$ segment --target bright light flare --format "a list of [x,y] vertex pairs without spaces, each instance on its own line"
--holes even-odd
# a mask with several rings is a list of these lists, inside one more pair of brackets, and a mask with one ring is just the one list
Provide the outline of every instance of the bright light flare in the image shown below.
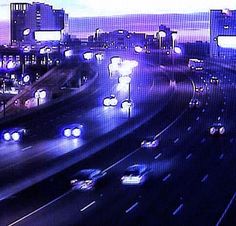
[[112,64],[117,65],[122,63],[122,59],[119,57],[112,57],[110,60]]
[[73,54],[73,50],[67,50],[64,52],[65,56],[66,58],[67,56],[67,58],[72,56]]
[[72,131],[72,135],[77,138],[78,137],[81,135],[81,129],[79,128],[73,128]]
[[182,51],[180,47],[175,47],[174,50],[175,53],[180,54],[182,53]]
[[16,63],[13,61],[9,61],[7,64],[7,69],[14,69],[16,67]]
[[83,54],[83,58],[86,60],[91,60],[93,58],[94,54],[91,52],[87,52]]
[[127,84],[131,83],[131,77],[129,76],[123,76],[119,77],[119,83],[123,84]]
[[135,46],[134,50],[135,48],[135,52],[140,53],[144,50],[143,49],[141,46]]
[[9,132],[5,132],[3,135],[3,139],[6,141],[10,141],[11,139],[11,134]]
[[95,56],[97,61],[102,61],[104,58],[104,54],[100,53],[97,53]]
[[72,129],[67,128],[65,130],[64,128],[63,135],[66,137],[70,137],[72,135],[71,130]]
[[11,136],[13,141],[19,141],[20,139],[20,133],[18,132],[13,132]]
[[217,41],[218,45],[222,48],[227,48],[236,49],[236,36],[218,36]]

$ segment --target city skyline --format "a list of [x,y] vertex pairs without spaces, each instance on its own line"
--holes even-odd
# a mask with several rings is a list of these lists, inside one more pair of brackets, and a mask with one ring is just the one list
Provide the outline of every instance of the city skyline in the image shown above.
[[[196,1],[180,0],[177,2],[174,0],[167,0],[164,2],[160,1],[157,5],[155,0],[136,0],[135,3],[124,0],[116,1],[105,0],[101,0],[98,2],[95,0],[89,0],[85,1],[79,0],[75,2],[71,0],[66,1],[58,0],[52,0],[42,1],[36,1],[39,2],[44,3],[52,5],[56,8],[62,8],[72,17],[86,17],[109,16],[119,15],[136,14],[156,14],[177,13],[186,14],[190,13],[203,12],[209,12],[210,9],[222,9],[227,8],[234,9],[235,5],[233,0],[222,1],[220,0],[207,0],[209,1],[201,0]],[[10,19],[9,11],[10,11],[9,3],[32,3],[32,0],[15,0],[9,1],[3,0],[0,5],[3,10],[1,14],[0,21]]]
[[[78,2],[67,1],[67,2],[52,0],[46,1],[38,1],[51,5],[55,8],[59,9],[63,8],[69,14],[70,20],[70,33],[77,36],[79,38],[86,38],[94,33],[94,30],[98,27],[105,32],[109,32],[118,29],[125,29],[131,32],[140,32],[150,34],[155,34],[159,25],[164,24],[170,27],[174,30],[177,30],[179,34],[178,39],[181,42],[208,41],[210,36],[209,29],[209,12],[210,8],[233,8],[233,1],[224,1],[224,4],[220,1],[208,1],[207,3],[201,4],[195,1],[190,4],[185,0],[179,1],[177,6],[173,0],[167,0],[165,3],[156,5],[151,4],[152,0],[143,1],[144,0],[138,0],[134,6],[127,2],[125,9],[122,8],[113,3],[113,7],[111,7],[111,1],[103,0],[96,4],[95,0],[90,0],[85,2],[77,1]],[[19,2],[23,2],[32,3],[32,1],[17,0],[0,4],[3,9],[6,8],[0,16],[0,44],[5,44],[9,43],[10,39],[9,35],[10,31],[9,25],[10,7],[10,3]],[[120,2],[120,6],[125,5]],[[182,7],[183,3],[187,7]]]

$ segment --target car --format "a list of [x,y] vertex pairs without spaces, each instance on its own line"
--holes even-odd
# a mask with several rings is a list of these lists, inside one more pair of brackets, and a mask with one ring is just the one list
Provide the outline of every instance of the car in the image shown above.
[[112,106],[113,107],[117,106],[118,102],[117,97],[116,99],[115,95],[110,95],[112,96],[106,97],[104,98],[103,103],[104,106],[108,107]]
[[125,171],[121,179],[121,183],[124,185],[141,185],[145,183],[148,179],[150,175],[150,170],[146,164],[136,164],[128,167]]
[[99,182],[103,179],[106,174],[106,172],[103,172],[99,169],[82,169],[75,174],[70,181],[70,183],[72,187],[73,190],[77,190],[86,191],[95,189],[95,188]]
[[219,79],[215,76],[212,76],[210,80],[210,83],[216,85],[220,84],[219,83]]
[[17,142],[21,141],[24,136],[28,135],[29,131],[28,129],[22,128],[9,128],[11,129],[7,129],[2,132],[1,136],[3,140],[4,141],[8,142],[10,141]]
[[132,101],[128,99],[124,100],[121,104],[121,108],[125,110],[126,110],[130,109],[133,105]]
[[201,102],[197,99],[191,99],[189,103],[189,108],[199,108],[201,106]]
[[195,92],[200,93],[202,93],[204,91],[204,87],[202,86],[198,86],[200,87],[195,87]]
[[215,123],[210,127],[209,131],[211,135],[221,135],[225,134],[225,128],[222,123]]
[[157,138],[153,137],[149,137],[147,138],[141,142],[141,147],[146,148],[154,148],[158,146],[159,144],[159,140]]

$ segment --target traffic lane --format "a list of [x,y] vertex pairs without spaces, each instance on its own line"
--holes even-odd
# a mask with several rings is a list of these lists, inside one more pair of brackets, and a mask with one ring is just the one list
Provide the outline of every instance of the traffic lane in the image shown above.
[[228,143],[227,141],[222,144],[214,147],[216,151],[215,157],[215,161],[219,163],[215,164],[210,161],[208,167],[201,179],[201,183],[194,185],[191,191],[185,191],[186,203],[186,207],[180,216],[178,220],[182,219],[182,221],[189,222],[196,216],[199,216],[193,225],[200,225],[204,223],[204,225],[215,225],[220,217],[224,211],[229,201],[235,192],[235,187],[236,183],[235,176],[235,165],[234,167],[235,158],[234,145]]
[[[56,134],[60,133],[60,128],[56,131],[52,129],[48,130],[48,128],[45,128],[47,132],[47,134],[41,132],[42,126],[43,125],[47,126],[52,125],[50,126],[54,127],[60,124],[62,128],[64,123],[65,124],[73,121],[74,117],[74,121],[84,123],[82,122],[83,117],[82,116],[86,114],[93,105],[94,107],[95,105],[93,114],[90,114],[90,118],[89,119],[94,121],[94,118],[97,114],[97,118],[101,118],[100,120],[104,119],[104,120],[109,116],[114,116],[114,114],[109,114],[109,112],[120,112],[119,110],[117,111],[109,111],[109,109],[105,109],[101,106],[102,104],[103,95],[100,89],[100,94],[98,94],[98,89],[97,91],[94,95],[90,96],[86,96],[85,100],[81,101],[80,99],[80,104],[76,103],[75,105],[73,101],[72,101],[62,107],[63,109],[69,111],[67,110],[71,109],[72,113],[61,114],[60,110],[56,109],[53,113],[53,117],[49,117],[49,119],[47,114],[40,117],[38,117],[29,124],[28,123],[28,127],[34,128],[33,129],[32,133],[36,133],[38,135],[45,136],[45,134],[48,139],[49,138],[51,134],[58,133]],[[159,88],[157,88],[158,91],[168,89],[168,87],[162,86]],[[165,83],[165,81],[162,83],[162,81],[163,77],[160,79],[156,78],[154,79],[158,79],[158,85]],[[144,98],[148,95],[143,95],[138,99]],[[78,106],[83,106],[83,109],[79,109],[79,112],[78,110]],[[159,98],[158,97],[158,95],[156,94],[153,99]],[[147,85],[142,87],[145,89],[148,89]],[[101,101],[96,101],[97,98],[100,97]],[[55,118],[55,114],[60,114],[58,115],[60,116]],[[153,88],[153,85],[152,81],[149,81],[152,86]],[[74,111],[72,106],[76,107],[76,111],[75,109]],[[124,114],[120,116],[126,116],[126,114]],[[151,98],[149,96],[149,102]],[[123,120],[126,117],[122,117]],[[104,125],[103,121],[101,124]],[[153,79],[153,75],[151,79],[152,80]],[[155,82],[154,85],[156,84]],[[35,137],[34,140],[36,139]],[[30,143],[29,146],[31,145]]]
[[[81,225],[99,225],[95,222],[99,222],[105,225],[109,222],[117,222],[113,225],[122,225],[126,222],[125,217],[130,207],[132,207],[132,204],[139,203],[145,199],[142,193],[136,194],[132,194],[132,192],[127,195],[123,197],[123,203],[122,203],[117,205],[117,201],[110,201],[111,197],[107,198],[107,200],[110,204],[104,202],[103,207],[100,211],[100,207],[93,211],[97,211],[95,213],[91,213],[88,217],[81,222]],[[136,163],[145,162],[152,166],[153,171],[154,170],[155,174],[155,178],[151,186],[155,186],[154,188],[148,191],[144,189],[144,193],[148,195],[147,199],[150,198],[150,194],[153,194],[160,190],[159,185],[157,188],[157,181],[162,180],[162,183],[169,182],[167,181],[172,180],[172,176],[176,177],[175,174],[170,177],[166,176],[170,174],[168,173],[173,170],[172,167],[178,169],[179,163],[178,158],[186,156],[186,153],[183,154],[182,146],[180,147],[177,153],[182,155],[178,157],[172,155],[172,159],[168,158],[163,160],[165,153],[156,161],[160,161],[159,164],[148,162],[146,162],[146,154],[150,155],[149,151],[142,152],[141,155],[139,151],[137,156],[133,156],[120,164],[116,167],[112,169],[118,175],[122,176],[122,171],[129,165]],[[161,200],[161,197],[166,197],[161,193],[157,200]],[[151,155],[150,161],[153,161],[155,155]],[[176,202],[176,198],[172,199],[171,198],[171,202]],[[120,202],[120,197],[113,199],[115,200],[119,200],[119,204]],[[193,141],[188,141],[189,145],[193,143]],[[184,150],[188,150],[188,147],[184,146]],[[166,192],[167,188],[163,188],[163,192]],[[91,214],[93,218],[91,223]],[[165,204],[160,207],[164,208]],[[156,196],[152,195],[152,199]],[[73,224],[77,224],[80,222],[76,222]],[[144,212],[144,209],[140,210]],[[173,149],[176,150],[176,147]],[[105,207],[109,206],[109,208]]]
[[[46,156],[39,156],[39,157],[36,162],[30,161],[26,162],[24,166],[20,165],[16,167],[14,167],[14,171],[15,173],[13,175],[13,171],[11,174],[12,177],[11,178],[5,177],[6,174],[3,175],[4,179],[8,182],[7,184],[11,185],[11,187],[15,189],[15,185],[17,184],[13,184],[12,179],[15,174],[18,182],[22,177],[19,174],[20,171],[22,176],[23,175],[26,176],[29,171],[31,176],[32,175],[34,179],[33,178],[34,182],[36,179],[38,182],[38,178],[41,178],[41,180],[44,178],[41,174],[37,173],[37,175],[33,175],[34,171],[30,170],[31,171],[27,170],[32,166],[32,163],[34,167],[37,168],[37,172],[42,172],[42,170],[46,168],[45,162],[47,162],[48,167],[49,165],[49,163],[45,157]],[[76,159],[75,159],[75,154],[74,152],[72,153],[68,153],[69,155],[65,157],[67,158],[66,163],[61,167],[68,167],[68,164],[75,164],[75,161],[78,161],[78,155]],[[102,148],[102,147],[98,146],[97,148],[93,148],[87,153],[80,153],[80,158],[82,158],[82,159],[89,155],[89,153],[94,153],[94,151],[98,150],[99,147]],[[59,165],[55,165],[55,161],[51,161],[50,164],[51,165],[56,166],[52,168],[49,169],[51,170],[44,173],[44,174],[48,175],[49,172],[52,172],[52,170],[58,170]],[[68,158],[70,154],[70,156],[73,155],[74,157],[74,158],[69,160]],[[19,184],[25,183],[30,180],[25,181],[25,179]],[[24,186],[20,186],[22,187],[21,189],[25,188],[25,184]],[[60,162],[62,161],[61,158],[59,158]],[[39,167],[36,167],[36,165],[39,165]],[[5,189],[3,193],[4,195],[5,193]],[[140,118],[140,119],[141,121],[144,120]],[[149,118],[152,116],[148,116]],[[61,153],[59,152],[57,151],[57,153]],[[12,168],[10,169],[12,172]],[[22,173],[22,171],[24,172],[26,173]],[[155,113],[156,112],[152,113],[155,114]]]
[[[108,192],[103,192],[106,193]],[[145,152],[147,153],[149,152]],[[148,155],[149,155],[150,154],[148,154]],[[152,157],[153,159],[153,156]],[[116,187],[116,186],[115,185],[115,187]],[[122,194],[122,196],[123,196],[123,195]],[[110,198],[109,197],[109,199],[110,199]]]
[[[180,101],[181,100],[184,102],[182,97],[180,97]],[[174,102],[173,106],[177,105],[176,104],[176,102]],[[187,97],[187,101],[188,99],[190,97]],[[163,121],[159,121],[161,122]],[[179,107],[179,104],[178,105]],[[160,123],[160,124],[161,124],[162,123]],[[148,126],[149,128],[149,125]]]
[[[115,128],[118,125],[127,121],[127,113],[123,112],[119,109],[109,109],[102,107],[95,108],[88,113],[80,115],[79,119],[76,112],[67,116],[71,119],[74,116],[84,126],[83,131],[86,134],[82,134],[81,138],[76,142],[73,140],[67,140],[58,138],[58,133],[61,137],[61,131],[66,122],[51,121],[42,121],[39,119],[37,124],[34,125],[35,133],[30,134],[35,134],[39,135],[32,138],[37,141],[40,135],[42,140],[42,138],[47,137],[47,141],[43,140],[37,144],[32,142],[24,143],[24,146],[20,144],[9,145],[7,150],[5,152],[1,152],[2,159],[1,163],[1,167],[7,166],[11,165],[12,160],[15,163],[21,160],[27,160],[28,158],[32,159],[34,155],[36,158],[40,153],[44,154],[50,152],[54,152],[56,158],[58,155],[66,153],[70,151],[70,145],[74,149],[79,147],[89,140],[94,138],[99,134],[103,134],[108,132]],[[158,92],[155,94],[154,103],[147,103],[154,106],[157,101],[159,101],[159,105],[156,111],[162,108],[162,105],[168,100],[164,100],[167,91],[163,91],[164,89],[168,90],[168,86],[161,86],[162,94]],[[12,151],[8,151],[11,147],[20,148],[20,150],[14,154]],[[61,128],[57,126],[56,131],[50,128],[60,123]],[[49,141],[50,135],[55,139]],[[142,112],[148,113],[148,109],[146,109]],[[44,131],[49,131],[46,133],[41,133],[42,129]],[[86,131],[90,131],[87,135]],[[97,120],[93,119],[97,118]],[[160,80],[157,81],[161,82]]]

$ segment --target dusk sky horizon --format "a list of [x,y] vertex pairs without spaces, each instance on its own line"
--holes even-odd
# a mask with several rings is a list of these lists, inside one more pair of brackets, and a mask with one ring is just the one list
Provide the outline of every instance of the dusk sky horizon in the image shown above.
[[[158,1],[154,0],[136,0],[134,5],[133,1],[121,0],[117,1],[105,0],[95,1],[97,0],[76,0],[78,1],[70,0],[65,1],[61,0],[48,0],[46,1],[39,1],[53,6],[55,9],[59,9],[63,8],[70,17],[70,29],[72,34],[80,38],[85,38],[89,35],[93,34],[95,29],[99,27],[106,32],[112,31],[118,29],[125,29],[134,32],[144,32],[150,34],[155,34],[160,24],[164,24],[168,26],[173,30],[177,30],[179,34],[179,41],[183,42],[200,40],[205,41],[209,41],[209,13],[210,9],[216,9],[231,8],[235,7],[234,0],[228,0],[224,1],[220,0],[201,0],[195,1],[181,0],[177,1],[173,0]],[[0,44],[7,43],[10,41],[9,34],[10,29],[9,25],[10,17],[10,3],[17,2],[23,2],[32,3],[32,1],[26,0],[15,0],[9,1],[5,0],[1,0],[0,6],[2,10],[0,17]]]

